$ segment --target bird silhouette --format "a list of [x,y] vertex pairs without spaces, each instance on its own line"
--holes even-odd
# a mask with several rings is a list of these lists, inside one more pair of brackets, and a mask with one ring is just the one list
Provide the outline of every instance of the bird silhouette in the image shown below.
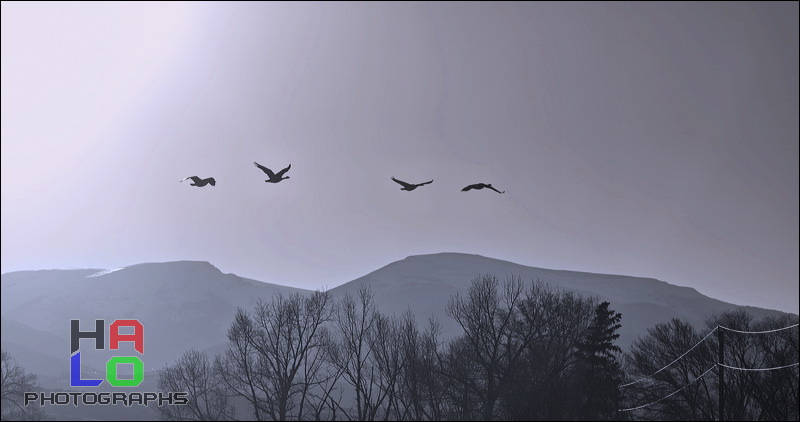
[[474,189],[479,190],[484,188],[488,188],[497,192],[501,194],[506,192],[504,191],[499,191],[496,189],[490,184],[478,183],[479,184],[474,184],[467,186],[462,189],[462,191],[468,191],[472,189]]
[[208,184],[215,186],[216,181],[213,177],[205,178],[207,179],[202,179],[197,176],[191,176],[183,179],[179,182],[183,182],[185,180],[190,179],[194,182],[189,185],[193,186],[202,187],[207,185]]
[[391,180],[392,180],[399,184],[403,186],[400,190],[412,191],[418,187],[428,184],[432,183],[434,181],[432,180],[427,182],[416,184],[412,184],[401,181],[392,176]]
[[291,164],[279,172],[275,173],[268,168],[261,165],[254,161],[254,165],[263,171],[268,175],[269,179],[265,180],[265,182],[276,183],[289,178],[289,176],[284,176],[285,173],[291,168]]

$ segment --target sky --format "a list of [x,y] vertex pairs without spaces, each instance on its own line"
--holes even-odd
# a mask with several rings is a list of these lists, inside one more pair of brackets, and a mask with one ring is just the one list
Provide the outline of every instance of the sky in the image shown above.
[[[139,263],[184,260],[209,261],[224,272],[273,283],[311,289],[332,288],[407,256],[443,252],[472,253],[537,267],[657,278],[724,301],[798,313],[799,259],[798,2],[621,3],[423,2],[394,3],[168,2],[2,2],[2,272],[51,268],[116,268]],[[288,180],[271,184],[253,161],[277,171],[291,164]],[[191,175],[216,178],[217,186],[193,187],[179,180]],[[414,183],[435,181],[412,192],[402,191],[391,177]],[[489,182],[506,194],[485,190],[460,192],[465,185]]]

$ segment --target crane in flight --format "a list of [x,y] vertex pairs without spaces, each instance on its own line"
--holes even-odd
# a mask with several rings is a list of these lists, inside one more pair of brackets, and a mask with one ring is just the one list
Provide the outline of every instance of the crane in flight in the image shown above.
[[472,189],[481,190],[479,189],[487,188],[495,191],[496,192],[500,193],[501,194],[506,192],[504,191],[499,191],[496,189],[490,184],[478,183],[479,184],[474,184],[467,186],[462,189],[462,191],[468,191]]
[[202,179],[197,176],[191,176],[183,179],[179,182],[183,182],[185,180],[190,179],[194,182],[189,185],[194,186],[201,187],[205,186],[209,184],[214,187],[216,182],[213,177],[205,178],[207,179]]
[[261,165],[254,161],[254,165],[260,169],[265,173],[266,173],[269,178],[264,182],[277,183],[290,177],[288,176],[283,177],[285,173],[291,168],[291,164],[282,170],[277,173],[274,172],[268,168]]
[[417,184],[413,184],[409,183],[399,180],[392,176],[391,179],[392,180],[402,186],[401,190],[412,191],[418,187],[428,184],[432,183],[434,181],[433,180],[426,182]]

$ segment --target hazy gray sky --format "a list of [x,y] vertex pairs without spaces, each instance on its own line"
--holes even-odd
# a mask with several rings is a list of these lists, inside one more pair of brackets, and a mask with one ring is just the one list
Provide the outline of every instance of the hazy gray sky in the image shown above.
[[[474,253],[538,267],[653,277],[730,302],[798,312],[798,88],[798,3],[288,3],[2,3],[2,271],[70,267],[112,268],[144,262],[206,259],[224,271],[269,282],[306,288],[332,287],[409,255],[440,252]],[[270,185],[253,160],[277,171],[291,163],[290,179]],[[177,181],[191,175],[216,178],[217,186],[198,188]],[[416,183],[434,179],[434,183],[406,193],[389,177]],[[507,193],[459,190],[477,182],[491,183]]]

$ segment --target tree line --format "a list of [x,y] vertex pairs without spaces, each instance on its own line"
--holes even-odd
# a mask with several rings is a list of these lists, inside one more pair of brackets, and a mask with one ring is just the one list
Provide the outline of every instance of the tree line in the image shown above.
[[[626,357],[629,377],[640,381],[623,388],[629,397],[628,405],[634,407],[651,403],[677,391],[673,396],[636,411],[637,418],[652,420],[720,420],[720,409],[724,420],[768,420],[795,421],[799,419],[798,409],[799,347],[797,315],[785,314],[779,317],[766,317],[757,322],[746,311],[732,311],[710,317],[703,328],[699,329],[683,321],[675,319],[650,329],[647,335],[635,341]],[[725,386],[721,410],[720,405],[719,376],[721,370],[724,374]],[[719,367],[719,334],[724,336],[722,363],[732,368]],[[710,368],[715,368],[701,378],[697,377]],[[668,365],[667,369],[653,373]]]
[[[159,390],[189,392],[189,405],[156,407],[162,420],[684,420],[720,420],[719,372],[725,371],[724,418],[734,420],[798,420],[798,366],[766,371],[743,370],[781,367],[798,362],[798,328],[781,329],[798,323],[796,314],[755,320],[743,310],[712,316],[701,330],[677,318],[649,329],[624,354],[616,344],[623,317],[608,302],[557,289],[538,281],[525,282],[513,276],[501,282],[495,275],[482,275],[473,280],[467,292],[450,297],[445,313],[461,327],[459,336],[443,340],[437,320],[420,325],[410,311],[398,316],[380,313],[369,285],[362,286],[357,293],[334,300],[329,292],[284,296],[259,301],[252,310],[239,309],[229,326],[226,351],[213,357],[193,349],[159,372]],[[2,370],[3,420],[36,417],[16,402],[17,393],[36,381],[4,352]],[[719,368],[718,330],[725,330],[724,363],[731,368]]]
[[198,351],[188,351],[176,364],[160,371],[159,387],[166,391],[188,391],[192,399],[189,406],[158,408],[161,419],[170,420],[536,420],[719,420],[718,338],[711,333],[718,325],[729,329],[723,362],[735,369],[726,369],[725,419],[742,420],[798,420],[798,366],[771,371],[747,371],[743,369],[770,368],[798,362],[798,328],[759,334],[745,334],[772,330],[798,323],[796,314],[765,318],[757,322],[743,310],[712,316],[704,331],[678,319],[652,327],[624,354],[615,343],[623,316],[607,302],[512,277],[502,282],[494,275],[483,275],[473,280],[466,293],[451,296],[445,312],[461,326],[461,335],[444,341],[435,319],[420,327],[411,311],[399,316],[384,315],[377,309],[369,286],[362,286],[355,296],[347,294],[337,302],[326,292],[278,297],[258,303],[251,312],[239,309],[229,329],[227,350],[213,359]]
[[[325,291],[309,295],[278,296],[268,302],[259,302],[251,312],[239,309],[228,331],[228,350],[212,359],[198,351],[188,351],[179,362],[161,371],[159,387],[167,391],[190,391],[190,406],[158,408],[163,420],[245,419],[283,420],[717,420],[719,399],[717,367],[698,380],[702,372],[716,366],[718,346],[714,335],[702,340],[717,325],[742,331],[763,331],[796,323],[797,316],[789,315],[757,321],[741,310],[711,317],[704,332],[678,319],[651,328],[624,354],[615,343],[623,317],[607,302],[512,277],[502,282],[494,275],[484,275],[474,279],[466,293],[452,296],[445,311],[461,328],[460,336],[443,341],[437,321],[420,326],[411,311],[399,316],[383,315],[376,307],[370,287],[363,285],[356,296],[347,294],[337,302]],[[776,371],[725,370],[727,379],[725,417],[736,420],[798,420],[798,371],[796,366]],[[768,368],[798,361],[797,327],[768,335],[728,334],[724,363],[737,368]],[[690,349],[691,353],[663,368]]]
[[355,296],[347,294],[335,303],[328,292],[316,292],[310,295],[277,296],[268,302],[260,301],[251,312],[239,309],[227,333],[228,343],[226,352],[213,358],[194,350],[187,352],[177,363],[160,371],[159,388],[165,391],[189,391],[190,405],[158,408],[161,418],[171,420],[255,419],[260,420],[375,420],[614,419],[621,398],[616,387],[624,378],[616,344],[621,315],[595,299],[556,290],[541,282],[526,283],[514,277],[502,282],[493,274],[475,278],[465,295],[456,294],[448,302],[446,313],[461,325],[462,335],[443,342],[436,320],[420,328],[410,311],[400,316],[386,316],[377,309],[370,286],[363,285]]

